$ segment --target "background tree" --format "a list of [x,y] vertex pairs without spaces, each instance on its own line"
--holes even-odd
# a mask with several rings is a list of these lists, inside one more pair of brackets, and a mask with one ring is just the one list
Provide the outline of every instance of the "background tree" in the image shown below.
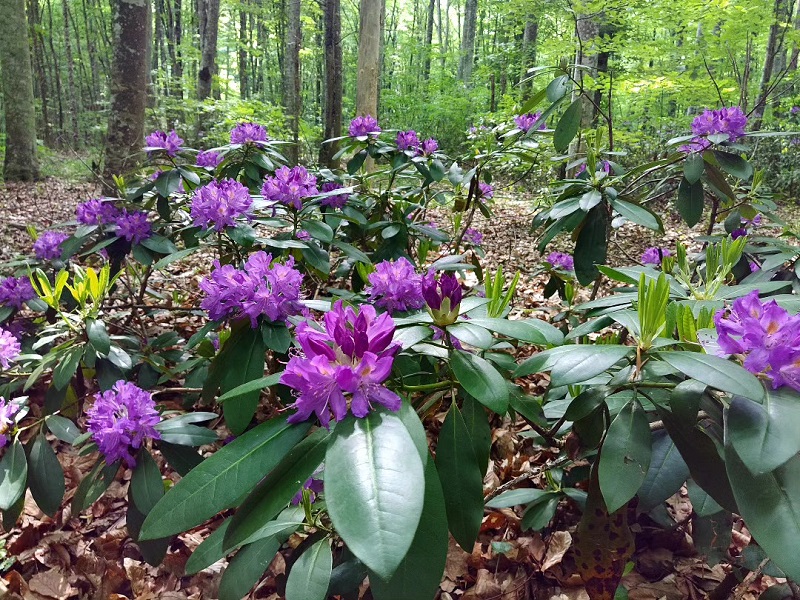
[[301,95],[300,50],[302,45],[301,14],[301,0],[287,0],[286,4],[287,10],[287,17],[286,52],[284,74],[284,98],[293,144],[287,149],[287,155],[291,163],[298,163],[299,145],[299,131],[301,107]]
[[378,108],[378,94],[380,70],[380,49],[382,10],[382,3],[375,0],[360,0],[359,23],[357,81],[356,112],[361,115],[371,114],[377,118]]
[[[323,0],[324,10],[324,72],[325,76],[324,89],[323,139],[332,139],[341,135],[343,82],[342,77],[342,50],[340,0]],[[333,158],[339,148],[335,142],[321,145],[319,160],[321,164],[331,167],[335,166]]]
[[[202,100],[211,96],[214,79],[217,74],[217,47],[220,10],[220,0],[198,0],[198,14],[201,57],[197,87],[197,93],[198,99]],[[218,91],[214,96],[218,96]]]

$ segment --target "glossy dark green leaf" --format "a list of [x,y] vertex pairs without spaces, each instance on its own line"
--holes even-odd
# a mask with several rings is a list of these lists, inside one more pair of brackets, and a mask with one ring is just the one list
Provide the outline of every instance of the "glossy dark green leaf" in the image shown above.
[[729,174],[739,179],[748,180],[752,177],[754,171],[752,165],[739,155],[714,149],[713,154],[722,169]]
[[281,372],[250,381],[240,385],[222,394],[216,401],[222,403],[237,398],[241,397],[277,384],[282,376],[283,372]]
[[301,252],[306,262],[324,275],[329,275],[331,266],[328,253],[317,245],[313,243],[309,243]]
[[141,526],[145,518],[145,516],[136,506],[133,502],[129,502],[126,511],[126,527],[130,536],[136,543],[143,557],[148,564],[155,566],[161,563],[168,549],[171,542],[171,537],[145,541],[139,540],[139,535]]
[[625,405],[611,423],[602,446],[598,471],[599,483],[608,512],[613,513],[626,504],[637,492],[645,480],[651,460],[651,436],[647,416],[638,401],[634,399]]
[[758,401],[762,401],[765,394],[763,386],[754,375],[734,362],[715,356],[692,352],[669,351],[657,353],[660,358],[687,376],[716,389],[738,395]]
[[408,431],[421,458],[423,465],[429,463],[430,454],[427,436],[425,428],[418,415],[408,400],[404,400],[399,411],[395,413],[402,422]]
[[702,182],[699,179],[690,184],[684,177],[679,184],[678,193],[676,201],[676,207],[679,213],[690,228],[696,225],[701,219],[704,206],[704,195]]
[[289,425],[283,416],[279,416],[248,431],[215,453],[191,471],[164,496],[148,515],[142,529],[142,539],[153,539],[182,532],[204,521],[223,509],[230,507],[268,473],[304,436],[311,424]]
[[155,234],[140,242],[142,246],[159,254],[168,255],[172,254],[178,251],[178,249],[171,240],[163,236]]
[[580,199],[579,204],[580,209],[587,212],[599,204],[602,200],[602,196],[601,192],[595,189],[591,189],[583,194]]
[[689,153],[684,160],[684,177],[690,185],[698,182],[703,173],[704,167],[704,161],[702,153]]
[[242,600],[261,578],[283,543],[277,537],[273,536],[259,540],[240,549],[230,562],[221,579],[218,594],[218,600]]
[[515,372],[513,376],[518,377],[537,372],[551,370],[551,382],[556,386],[576,384],[587,381],[609,369],[632,352],[632,348],[626,346],[612,345],[570,345],[561,347],[535,355],[521,364]]
[[689,479],[686,484],[689,498],[694,512],[700,517],[704,517],[712,515],[724,510],[711,496],[692,479]]
[[45,423],[47,427],[58,439],[67,443],[72,444],[74,441],[81,433],[77,426],[70,420],[59,415],[48,415],[45,419]]
[[470,552],[477,537],[483,517],[483,493],[482,468],[478,463],[470,435],[460,410],[454,403],[450,409],[440,431],[436,453],[436,465],[444,494],[449,530],[464,551]]
[[109,465],[106,464],[104,459],[100,458],[89,473],[82,479],[73,497],[71,505],[73,514],[77,514],[89,506],[103,494],[113,481],[119,468],[119,461]]
[[498,414],[503,414],[507,411],[509,399],[505,380],[499,372],[486,360],[474,354],[460,350],[456,350],[450,353],[450,364],[457,379],[467,392],[491,410]]
[[103,321],[89,318],[86,323],[86,330],[89,342],[96,352],[103,356],[107,355],[110,350],[110,338]]
[[394,414],[378,411],[360,419],[350,416],[337,423],[328,447],[325,460],[325,497],[329,514],[335,528],[354,555],[381,577],[389,579],[395,571],[409,549],[419,522],[423,506],[425,485],[422,461],[412,438],[402,421]]
[[604,386],[592,386],[582,392],[571,401],[564,414],[564,418],[569,421],[575,421],[586,417],[604,403],[606,398],[611,392],[611,388]]
[[448,551],[448,533],[445,503],[441,486],[433,461],[429,461],[425,468],[425,493],[423,511],[411,547],[392,577],[387,582],[376,576],[370,578],[371,591],[375,600],[433,600],[441,582]]
[[567,108],[556,126],[553,137],[553,144],[557,152],[565,152],[577,134],[580,127],[583,100],[579,97]]
[[160,441],[157,446],[168,463],[179,475],[184,476],[203,461],[203,458],[197,451],[190,447],[171,444],[166,442]]
[[73,346],[67,350],[57,365],[53,370],[53,384],[57,389],[62,390],[69,384],[79,365],[84,349],[82,346]]
[[491,444],[491,429],[486,411],[483,405],[467,394],[463,399],[462,408],[462,415],[471,439],[473,443],[473,447],[478,464],[481,469],[481,474],[484,475],[489,464]]
[[6,511],[10,509],[24,493],[26,486],[28,470],[28,464],[24,449],[19,439],[15,438],[11,444],[7,447],[3,456],[0,460],[0,510]]
[[205,427],[189,424],[173,427],[161,432],[161,439],[166,442],[178,445],[182,445],[196,447],[213,443],[219,440],[216,432]]
[[595,207],[589,212],[579,233],[576,242],[574,254],[575,271],[578,281],[583,285],[587,285],[596,279],[599,273],[596,265],[605,264],[607,252],[607,230],[608,224],[604,206],[600,205]]
[[[243,384],[263,377],[266,348],[259,330],[250,328],[249,323],[244,323],[237,328],[226,343],[222,352],[212,365],[212,369],[217,368],[222,369],[220,380],[220,387],[223,394]],[[227,424],[234,434],[239,435],[246,429],[255,413],[260,394],[257,390],[227,401],[223,405],[223,413]]]
[[730,405],[725,423],[725,436],[730,442],[741,460],[753,474],[759,475],[773,470],[800,452],[800,436],[796,434],[800,428],[800,403],[795,392],[786,387],[778,390],[768,390],[762,403],[738,396],[734,397]]
[[329,540],[325,538],[316,542],[301,555],[292,566],[287,579],[285,595],[287,600],[326,600],[332,569],[332,554]]
[[669,435],[664,429],[653,432],[652,437],[652,455],[649,469],[644,481],[638,491],[639,501],[639,510],[646,512],[661,504],[679,490],[689,477],[689,469]]
[[534,488],[521,488],[519,489],[509,490],[500,494],[486,503],[486,507],[499,509],[502,508],[510,508],[518,505],[539,502],[548,495],[551,491]]
[[347,164],[347,171],[349,175],[354,175],[361,167],[364,163],[367,157],[367,153],[366,150],[362,150],[352,157]]
[[192,553],[186,563],[184,571],[186,575],[192,575],[208,567],[225,555],[223,544],[224,537],[232,519],[226,519],[207,537],[202,542]]
[[261,326],[262,337],[266,347],[279,353],[285,353],[291,345],[292,339],[291,335],[285,324],[279,323],[264,322]]
[[564,337],[562,332],[545,321],[537,319],[531,319],[511,320],[499,318],[473,318],[469,322],[494,332],[522,341],[542,346],[559,345],[563,342]]
[[318,429],[295,446],[271,472],[253,490],[238,509],[226,534],[225,547],[229,548],[248,543],[264,524],[272,520],[285,507],[324,460],[330,433],[324,429]]
[[55,453],[42,432],[34,440],[30,448],[28,478],[28,483],[33,497],[40,509],[46,514],[51,517],[56,513],[62,502],[65,490],[65,479],[63,470]]
[[137,457],[137,464],[133,470],[129,489],[132,501],[143,515],[147,515],[164,495],[164,486],[160,471],[154,459],[147,450],[142,450]]
[[559,502],[563,496],[559,493],[555,492],[548,492],[542,499],[529,505],[525,512],[521,521],[521,529],[524,531],[531,530],[538,531],[547,526],[554,516]]
[[569,78],[566,74],[561,76],[554,78],[545,89],[547,99],[551,102],[555,102],[561,99],[567,92],[569,88]]
[[655,231],[663,231],[663,226],[660,217],[643,206],[619,199],[615,199],[610,201],[613,208],[621,215],[630,221],[648,228]]

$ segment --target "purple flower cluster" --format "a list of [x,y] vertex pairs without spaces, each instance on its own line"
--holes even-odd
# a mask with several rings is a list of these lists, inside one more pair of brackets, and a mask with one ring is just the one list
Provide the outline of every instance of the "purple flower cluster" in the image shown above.
[[291,256],[285,264],[273,262],[270,254],[260,251],[250,256],[244,266],[244,270],[237,269],[232,265],[220,265],[219,261],[215,261],[211,275],[200,282],[199,286],[206,295],[200,306],[208,312],[211,319],[217,320],[245,315],[249,317],[252,327],[256,328],[258,317],[263,315],[271,322],[284,322],[290,316],[304,313],[304,306],[300,303],[302,280],[302,274],[294,268],[294,260]]
[[708,148],[712,144],[706,139],[708,135],[728,134],[728,141],[734,142],[744,136],[747,118],[739,106],[735,106],[714,110],[706,109],[693,120],[691,128],[695,137],[687,144],[679,149],[684,152],[700,152]]
[[0,328],[0,365],[4,369],[8,369],[11,363],[19,356],[21,349],[20,343],[14,335],[10,331]]
[[475,228],[467,228],[464,232],[463,238],[463,242],[472,246],[481,246],[483,241],[483,234]]
[[3,397],[0,396],[0,448],[4,448],[8,444],[9,438],[8,433],[12,430],[15,423],[15,418],[20,409],[20,405],[7,400]]
[[264,199],[282,204],[295,210],[301,210],[304,198],[318,194],[316,177],[312,175],[302,166],[296,166],[290,169],[285,165],[276,170],[275,176],[266,178],[261,190]]
[[800,106],[796,106],[796,105],[790,109],[790,113],[793,115],[800,113]]
[[53,231],[46,231],[33,243],[33,250],[36,257],[41,260],[54,260],[61,257],[62,251],[60,246],[69,236],[65,233]]
[[158,130],[152,133],[145,138],[145,143],[148,150],[165,150],[169,156],[174,156],[182,149],[183,139],[179,137],[177,133],[173,130],[168,134],[162,131]]
[[668,248],[650,247],[642,253],[640,260],[644,265],[649,265],[660,266],[662,262],[663,257],[671,256],[671,252]]
[[116,227],[115,232],[118,237],[122,237],[133,244],[138,244],[152,236],[152,230],[151,225],[147,219],[147,213],[143,211],[135,211],[129,212],[124,209],[122,213],[116,220]]
[[214,168],[222,162],[223,157],[220,153],[213,151],[202,151],[197,155],[196,162],[196,166],[207,168]]
[[226,227],[235,225],[235,219],[246,214],[252,205],[252,199],[248,190],[243,184],[231,179],[224,179],[219,181],[214,181],[196,190],[193,196],[191,210],[194,225],[206,228],[212,227],[217,231],[221,231]]
[[27,277],[10,277],[3,279],[0,283],[0,306],[12,306],[17,309],[21,309],[24,303],[37,297],[29,278]]
[[412,151],[416,153],[419,149],[420,143],[417,133],[413,130],[401,131],[397,133],[396,144],[399,151]]
[[264,143],[268,141],[266,129],[260,125],[251,122],[240,123],[234,127],[230,134],[230,140],[232,144],[260,143]]
[[489,184],[481,181],[478,185],[478,198],[483,202],[492,199],[494,195],[494,190],[493,186]]
[[519,115],[514,118],[514,122],[518,129],[526,133],[532,129],[545,130],[546,128],[546,123],[544,122],[539,123],[541,116],[541,112],[537,112],[535,113],[530,113]]
[[369,297],[370,302],[390,312],[418,309],[425,305],[425,301],[422,296],[422,276],[416,273],[414,266],[408,259],[402,257],[394,261],[383,261],[375,265],[375,271],[370,274],[368,278],[369,284],[365,290]]
[[302,503],[303,494],[303,490],[309,490],[309,500],[312,505],[315,501],[317,496],[323,492],[324,484],[323,480],[312,477],[311,476],[303,485],[300,491],[292,498],[291,503],[292,505],[296,506]]
[[762,224],[763,218],[761,214],[757,214],[752,220],[742,219],[741,226],[732,232],[731,236],[734,240],[744,236],[749,235],[751,229],[755,229]]
[[457,320],[463,295],[461,287],[456,276],[452,273],[442,273],[438,280],[433,270],[429,270],[423,278],[422,285],[422,294],[436,326],[444,327],[452,324]]
[[746,296],[735,300],[730,310],[722,309],[715,314],[714,320],[718,334],[719,354],[725,357],[732,355],[744,355],[744,367],[753,373],[765,375],[772,383],[774,389],[787,385],[800,392],[800,315],[791,315],[774,301],[762,302],[758,296],[759,292],[755,290]]
[[[326,196],[320,199],[320,204],[323,206],[328,206],[337,209],[344,208],[349,198],[349,194],[345,193],[337,194]],[[343,189],[342,185],[336,182],[329,181],[322,184],[320,189],[321,193],[331,192],[338,189]]]
[[79,224],[91,226],[92,225],[100,225],[113,223],[119,215],[119,210],[113,202],[99,199],[91,199],[78,205],[76,209],[76,219]]
[[295,236],[298,240],[303,241],[307,241],[311,240],[311,236],[307,230],[299,230],[296,234]]
[[292,356],[280,381],[298,393],[293,407],[298,411],[287,420],[291,423],[304,422],[315,413],[324,427],[329,427],[331,413],[337,422],[345,418],[349,409],[356,418],[364,418],[378,403],[395,412],[401,407],[401,398],[382,384],[390,375],[395,355],[400,351],[400,344],[391,344],[396,325],[387,313],[377,316],[375,308],[370,305],[362,305],[357,311],[337,301],[332,310],[324,315],[324,331],[305,322],[297,326],[297,339],[304,356]]
[[160,439],[160,434],[155,428],[161,419],[151,395],[132,383],[120,380],[109,390],[95,395],[95,402],[88,412],[88,427],[94,441],[105,458],[107,464],[112,464],[123,459],[129,468],[133,468],[136,463],[132,451],[139,449],[147,438]]
[[572,256],[566,253],[556,252],[558,251],[550,253],[545,260],[555,269],[559,269],[563,271],[570,272],[574,271],[574,260]]
[[432,138],[429,138],[422,142],[421,147],[421,152],[423,156],[430,156],[439,149],[438,141]]
[[365,138],[371,135],[375,136],[382,131],[378,124],[376,119],[370,115],[358,116],[351,121],[348,132],[349,136],[355,138]]

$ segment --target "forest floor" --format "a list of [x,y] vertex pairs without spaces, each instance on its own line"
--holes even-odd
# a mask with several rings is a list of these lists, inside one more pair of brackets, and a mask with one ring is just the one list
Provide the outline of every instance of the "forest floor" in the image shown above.
[[[94,463],[94,456],[80,456],[60,441],[58,454],[68,479],[64,508],[52,519],[42,514],[29,496],[18,525],[0,536],[0,564],[7,593],[0,589],[0,598],[35,600],[65,600],[75,598],[161,600],[214,599],[221,575],[227,563],[223,560],[193,576],[182,575],[189,553],[220,523],[220,518],[176,538],[162,565],[155,567],[146,564],[125,531],[125,499],[130,470],[119,476],[107,493],[82,515],[72,514],[68,505],[78,483]],[[479,541],[465,553],[452,540],[440,596],[441,600],[514,600],[519,599],[582,600],[587,598],[569,551],[577,520],[575,511],[564,505],[556,516],[556,526],[542,533],[520,531],[520,515],[511,509],[486,512]],[[685,491],[668,501],[675,524],[671,531],[660,531],[644,518],[634,524],[638,543],[634,569],[623,580],[629,599],[636,600],[702,598],[725,579],[726,569],[719,565],[709,568],[693,540],[690,520],[691,506]],[[514,311],[545,318],[558,312],[558,302],[543,297],[544,277],[536,273],[540,258],[529,230],[535,207],[529,195],[503,194],[494,204],[495,217],[489,221],[477,214],[473,225],[483,232],[487,252],[482,264],[491,271],[500,263],[506,272],[522,271]],[[32,242],[25,228],[32,225],[39,229],[72,220],[76,203],[98,195],[95,185],[50,179],[33,184],[8,184],[0,188],[0,264],[29,249]],[[484,481],[486,493],[554,456],[551,449],[535,446],[530,438],[519,435],[527,426],[498,418],[493,425],[492,466]],[[655,245],[674,248],[676,239],[693,246],[697,235],[670,215],[664,236],[628,225],[615,233],[608,260],[611,265],[634,264],[645,247]],[[279,554],[250,598],[278,599],[285,579],[285,562]],[[734,589],[736,599],[753,600],[777,580],[762,573]],[[184,280],[178,286],[194,290],[207,265],[193,261],[176,266],[173,275]],[[733,521],[730,554],[739,557],[751,538],[741,521]],[[165,322],[161,325],[190,329],[191,323]],[[435,212],[434,219],[444,225],[447,215]],[[590,290],[580,289],[577,298],[587,300]],[[433,415],[441,423],[444,415]],[[361,598],[372,598],[366,590]],[[611,291],[604,286],[600,294]]]

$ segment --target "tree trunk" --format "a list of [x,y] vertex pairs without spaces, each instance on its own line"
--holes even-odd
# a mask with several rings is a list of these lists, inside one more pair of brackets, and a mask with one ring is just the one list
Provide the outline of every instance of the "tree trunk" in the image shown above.
[[217,74],[217,64],[216,60],[219,18],[220,14],[220,0],[198,0],[199,30],[201,54],[200,70],[198,77],[197,91],[198,99],[202,101],[212,95],[212,88],[214,88],[214,97],[219,97],[219,91],[213,84],[214,78]]
[[[63,132],[64,126],[62,83],[60,72],[60,67],[57,54],[54,45],[54,35],[48,35],[49,49],[52,60],[51,65],[56,88],[56,95],[57,105],[59,138]],[[48,31],[54,31],[51,0],[47,0],[48,22]]]
[[143,145],[145,112],[147,97],[149,56],[151,37],[150,0],[111,0],[114,40],[113,47],[114,51],[112,71],[110,78],[111,109],[109,117],[104,174],[108,186],[112,175],[124,173],[136,166]]
[[0,12],[3,16],[0,20],[0,69],[2,69],[2,88],[5,117],[6,143],[4,169],[5,180],[33,180],[39,177],[36,156],[36,128],[33,89],[33,80],[24,0],[0,0]]
[[522,60],[523,66],[521,76],[522,83],[520,87],[524,95],[532,90],[532,80],[524,81],[527,77],[528,69],[536,66],[538,33],[538,20],[532,15],[526,20],[523,34],[522,51]]
[[[325,140],[341,136],[342,114],[342,98],[343,92],[342,67],[341,23],[340,0],[324,0],[324,36],[325,90],[323,126],[324,130],[323,136]],[[319,163],[334,169],[336,165],[333,157],[338,150],[338,143],[333,142],[326,144],[321,144]]]
[[773,21],[771,25],[765,54],[765,58],[759,90],[758,100],[752,111],[752,130],[760,130],[768,98],[773,89],[773,76],[776,57],[783,47],[783,42],[786,29],[784,26],[787,15],[791,9],[789,0],[775,0],[773,8]]
[[380,70],[381,9],[382,5],[381,0],[360,0],[359,36],[357,68],[357,79],[356,110],[359,115],[371,115],[377,118],[378,106],[378,93]]
[[249,75],[248,54],[247,49],[249,45],[247,30],[248,14],[245,8],[247,5],[247,0],[241,0],[239,7],[239,38],[238,59],[240,98],[245,101],[249,95]]
[[32,41],[34,70],[36,74],[34,81],[35,87],[41,102],[42,116],[41,122],[44,142],[46,146],[53,146],[53,141],[49,113],[49,96],[48,79],[45,72],[43,43],[38,0],[31,0],[28,11],[30,35]]
[[[599,54],[595,48],[600,36],[600,22],[598,16],[594,15],[578,15],[576,26],[579,46],[577,63],[588,68],[588,72],[580,68],[576,74],[578,80],[582,85],[585,79],[584,75],[588,73],[591,77],[596,79],[599,65]],[[585,128],[591,127],[596,123],[597,115],[597,110],[588,98],[594,99],[593,91],[587,91],[584,95],[581,126]]]
[[466,83],[471,79],[472,71],[474,65],[475,45],[477,14],[477,6],[478,0],[466,0],[463,24],[463,31],[461,43],[459,67],[457,74],[459,79]]
[[78,95],[75,88],[74,67],[71,44],[70,23],[68,3],[62,0],[62,4],[65,58],[67,65],[67,88],[70,116],[71,134],[73,147],[77,147],[79,143],[79,133],[78,116],[80,113],[78,102]]
[[300,51],[302,43],[301,33],[301,11],[300,0],[287,0],[287,30],[284,78],[284,102],[289,121],[293,144],[288,147],[287,157],[291,163],[297,163],[299,156],[299,126],[301,107],[301,95]]
[[428,82],[430,75],[432,50],[433,30],[436,2],[436,0],[429,0],[427,15],[426,30],[424,46],[425,57],[423,67],[423,78],[425,82]]

